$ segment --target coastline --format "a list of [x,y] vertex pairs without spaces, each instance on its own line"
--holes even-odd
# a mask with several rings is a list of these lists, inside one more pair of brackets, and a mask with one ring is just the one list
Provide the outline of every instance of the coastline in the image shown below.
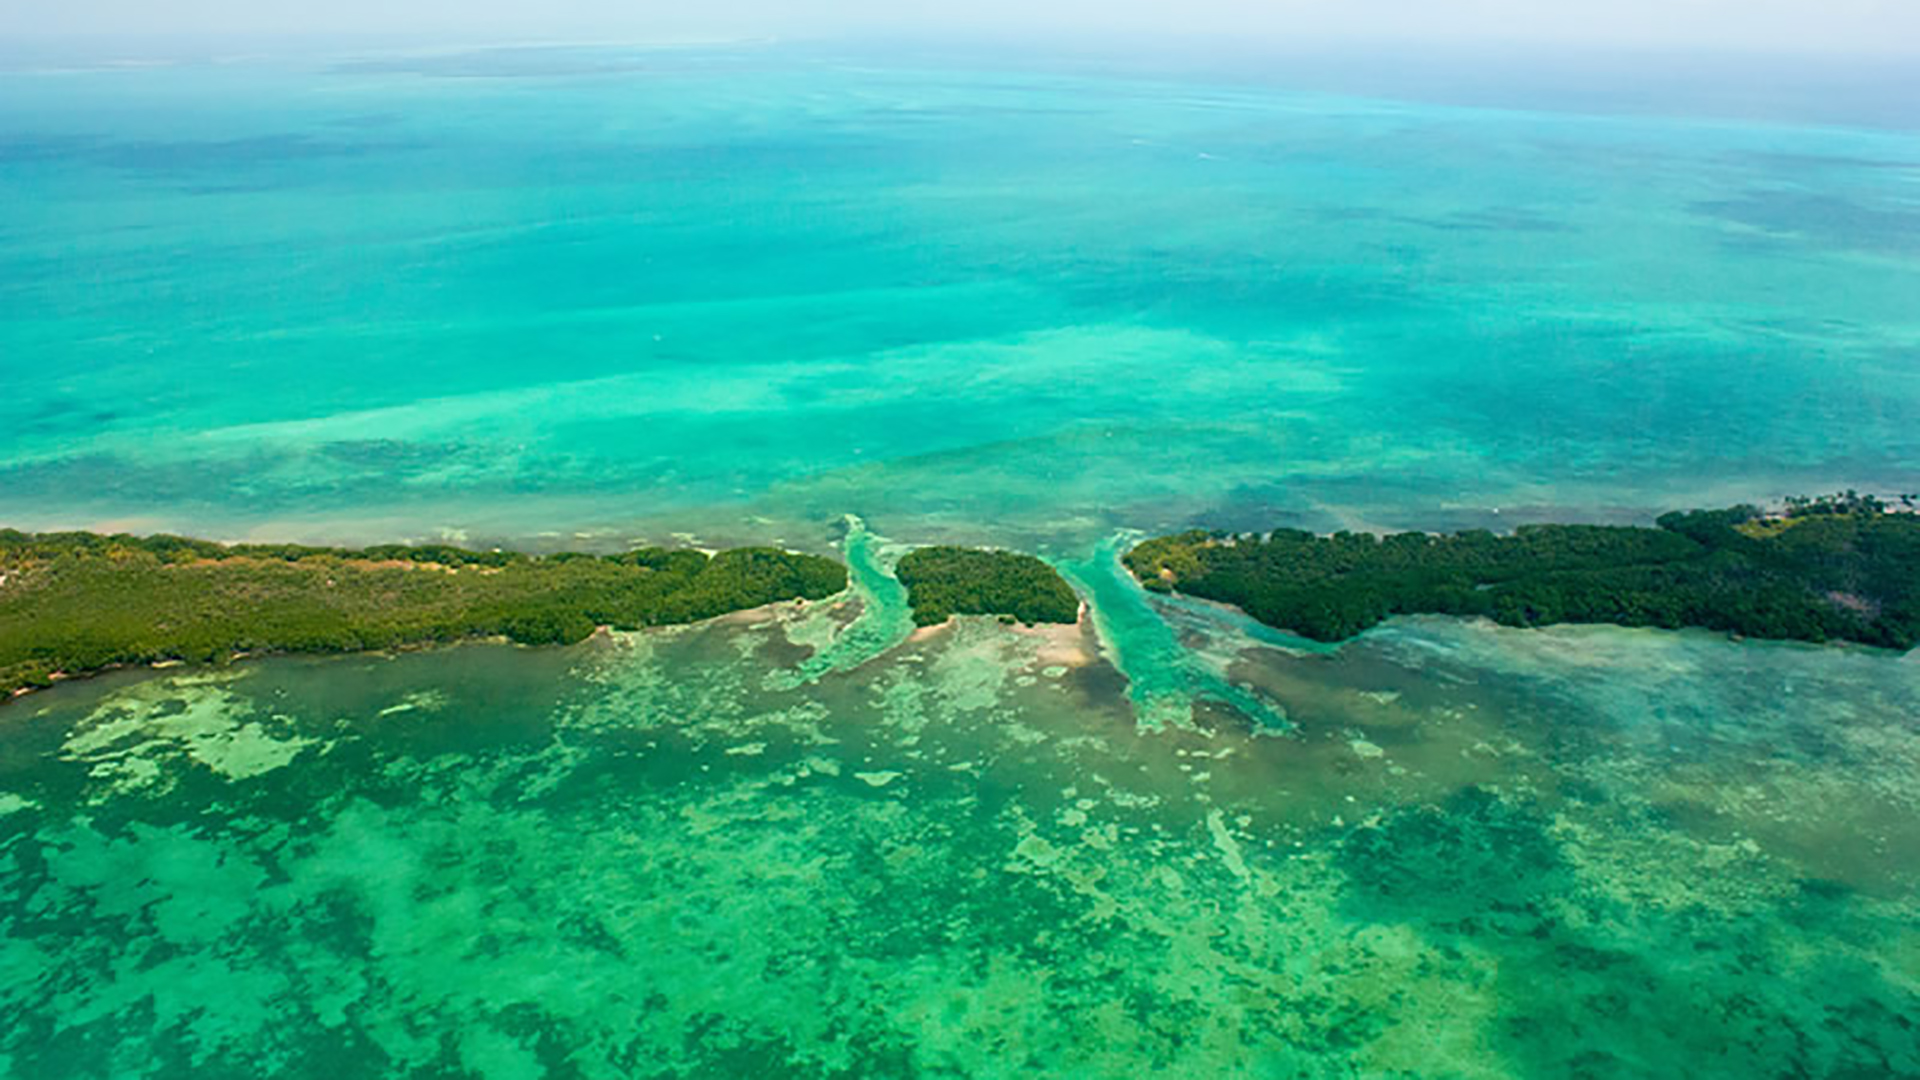
[[[226,665],[258,655],[398,652],[487,639],[529,645],[576,643],[618,628],[775,618],[783,607],[846,596],[856,584],[839,561],[780,549],[640,548],[623,555],[478,551],[443,544],[342,549],[249,544],[234,547],[168,536],[31,535],[0,529],[7,570],[0,578],[0,633],[8,630],[7,600],[43,586],[33,575],[61,551],[94,567],[79,598],[57,591],[67,608],[12,605],[12,651],[0,654],[0,669],[11,664],[6,700],[104,671],[196,663]],[[1658,587],[1633,609],[1574,607],[1537,612],[1534,599],[1506,606],[1511,572],[1487,585],[1464,577],[1431,600],[1400,596],[1351,573],[1296,581],[1301,559],[1345,545],[1367,560],[1400,551],[1435,560],[1466,543],[1481,560],[1543,542],[1624,546],[1621,567],[1634,576],[1648,559],[1691,567],[1699,543],[1745,542],[1753,551],[1771,550],[1786,532],[1798,543],[1819,533],[1920,531],[1910,496],[1898,505],[1848,491],[1844,496],[1662,516],[1658,527],[1533,525],[1509,535],[1407,533],[1358,541],[1349,534],[1181,534],[1145,539],[1125,553],[1126,572],[1143,587],[1216,609],[1250,638],[1308,652],[1331,648],[1398,614],[1483,617],[1508,626],[1587,625],[1694,627],[1742,638],[1850,642],[1904,652],[1914,648],[1906,613],[1918,569],[1880,555],[1869,595],[1822,587],[1812,575],[1799,585],[1802,623],[1760,622],[1735,607],[1648,614],[1643,606],[1673,599],[1681,583]],[[933,545],[914,548],[904,565],[921,568],[927,610],[960,612],[906,634],[907,642],[923,642],[962,616],[997,618],[1065,666],[1084,666],[1103,654],[1092,604],[1045,562],[1023,553]],[[284,626],[289,610],[322,630],[262,639],[237,615],[217,634],[247,639],[246,648],[223,650],[196,637],[125,643],[88,664],[58,663],[30,642],[39,620],[82,618],[87,604],[107,604],[115,589],[150,606],[155,626],[173,621],[168,608],[151,594],[173,590],[179,604],[219,603],[207,576],[231,577],[246,596],[263,589],[282,606],[258,615],[262,626]],[[1285,542],[1281,563],[1237,569],[1233,590],[1211,589],[1195,571],[1211,562],[1269,558],[1262,550]],[[1299,622],[1314,603],[1360,606],[1328,623]],[[730,598],[676,599],[716,573]],[[363,607],[376,624],[343,623],[336,591]],[[762,560],[788,577],[763,580],[737,576]],[[1075,604],[1072,623],[1051,616],[1055,591]],[[1558,599],[1574,578],[1548,578]],[[1270,578],[1283,602],[1257,593]],[[1715,594],[1720,605],[1742,600],[1743,594]],[[410,596],[393,615],[389,594]],[[1585,572],[1608,574],[1604,561]]]
[[1091,606],[1083,597],[1075,622],[1028,624],[1007,621],[995,615],[955,614],[938,623],[915,627],[905,640],[906,644],[923,644],[955,631],[964,620],[993,624],[1008,633],[1036,642],[1036,661],[1045,666],[1057,665],[1070,668],[1086,667],[1101,658]]
[[1771,509],[1751,505],[1663,513],[1653,527],[1529,524],[1503,535],[1487,531],[1317,534],[1295,529],[1232,533],[1196,530],[1144,540],[1123,556],[1128,571],[1149,591],[1228,603],[1269,627],[1323,643],[1344,642],[1395,615],[1479,616],[1516,628],[1585,623],[1676,629],[1694,627],[1756,638],[1855,643],[1905,652],[1920,645],[1920,514],[1911,509],[1915,496],[1897,496],[1897,504],[1850,490],[1835,495],[1793,499]]
[[825,557],[769,548],[738,548],[711,555],[692,549],[641,548],[606,556],[574,552],[543,556],[436,545],[346,549],[267,545],[230,546],[178,537],[77,534],[32,535],[0,529],[0,558],[9,568],[9,582],[0,592],[0,679],[9,688],[51,685],[87,673],[160,661],[222,664],[254,654],[378,652],[497,637],[528,645],[578,643],[609,627],[625,629],[695,622],[793,599],[822,599],[846,591],[846,567]]

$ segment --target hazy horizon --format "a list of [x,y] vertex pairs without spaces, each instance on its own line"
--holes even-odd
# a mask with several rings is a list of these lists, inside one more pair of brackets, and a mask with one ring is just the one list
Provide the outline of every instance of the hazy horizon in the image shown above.
[[1191,42],[1218,40],[1274,46],[1314,43],[1419,43],[1432,46],[1557,47],[1699,52],[1765,52],[1892,57],[1920,52],[1920,8],[1875,0],[1836,0],[1817,6],[1801,1],[1690,0],[1677,4],[1660,0],[1581,1],[1549,8],[1520,0],[1477,0],[1436,5],[1400,0],[1366,0],[1344,5],[1304,0],[1255,5],[1238,0],[1205,0],[1174,6],[1160,1],[1095,4],[1088,0],[983,0],[959,10],[929,14],[865,0],[833,0],[789,7],[756,0],[722,0],[695,13],[620,10],[599,0],[556,0],[537,11],[513,3],[456,4],[445,0],[399,6],[347,0],[319,7],[278,2],[241,7],[220,0],[193,0],[159,9],[129,0],[81,0],[67,5],[0,10],[0,37],[17,43],[50,39],[347,36],[434,37],[464,42],[530,39],[623,41],[760,37],[803,38],[946,35],[1034,38],[1053,44],[1145,37]]

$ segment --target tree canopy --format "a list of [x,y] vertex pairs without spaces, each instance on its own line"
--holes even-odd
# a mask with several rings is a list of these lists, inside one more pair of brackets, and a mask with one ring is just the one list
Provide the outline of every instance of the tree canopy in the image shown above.
[[694,621],[775,601],[825,598],[846,588],[846,569],[833,559],[766,548],[739,548],[709,556],[699,551],[646,548],[606,557],[576,553],[538,557],[503,551],[471,551],[445,545],[384,545],[361,549],[249,544],[229,546],[181,537],[71,533],[36,535],[0,529],[0,692],[46,683],[53,672],[78,674],[118,664],[171,660],[218,661],[240,652],[333,652],[396,647],[498,635],[527,644],[576,643],[604,624],[623,629]]
[[1858,499],[1808,501],[1804,511],[1769,517],[1750,506],[1667,514],[1653,527],[1525,525],[1506,537],[1487,532],[1315,535],[1293,530],[1240,536],[1196,531],[1145,541],[1126,555],[1126,565],[1148,586],[1236,604],[1261,622],[1325,641],[1343,640],[1393,615],[1427,613],[1487,617],[1514,627],[1576,622],[1630,626],[1703,627],[1757,637],[1814,641],[1846,640],[1907,650],[1920,642],[1920,516],[1885,512],[1885,505]]
[[909,600],[916,625],[936,625],[956,614],[1001,615],[1026,623],[1072,623],[1078,620],[1079,598],[1056,570],[1035,556],[1008,552],[945,546],[918,548],[901,559],[896,572],[909,591]]

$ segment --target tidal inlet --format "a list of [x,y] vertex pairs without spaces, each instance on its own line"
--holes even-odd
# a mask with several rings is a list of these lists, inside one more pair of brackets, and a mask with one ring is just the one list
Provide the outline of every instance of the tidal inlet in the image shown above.
[[82,0],[0,16],[0,1078],[299,1078],[1242,1078],[1275,1079],[1920,1078],[1920,94],[1907,11],[1699,3],[1694,26],[1644,4],[1385,6],[984,4],[968,14],[889,13],[843,0],[662,15],[573,0],[537,13],[478,4],[455,25],[357,0],[301,15],[202,0],[164,11]]

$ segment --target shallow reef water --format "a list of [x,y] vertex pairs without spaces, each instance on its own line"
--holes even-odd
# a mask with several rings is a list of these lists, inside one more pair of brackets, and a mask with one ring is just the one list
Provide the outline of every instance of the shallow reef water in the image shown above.
[[914,636],[867,663],[784,682],[765,677],[833,649],[812,611],[782,606],[682,629],[605,636],[568,650],[479,645],[389,657],[258,661],[209,672],[120,673],[22,700],[0,713],[0,1072],[16,1076],[1284,1076],[1920,1076],[1920,834],[1911,779],[1920,760],[1920,665],[1882,653],[1743,645],[1706,635],[1573,628],[1528,633],[1444,620],[1403,620],[1336,650],[1303,653],[1243,638],[1223,670],[1288,715],[1280,732],[1202,698],[1182,725],[1144,724],[1090,626],[1040,634],[972,618]]

